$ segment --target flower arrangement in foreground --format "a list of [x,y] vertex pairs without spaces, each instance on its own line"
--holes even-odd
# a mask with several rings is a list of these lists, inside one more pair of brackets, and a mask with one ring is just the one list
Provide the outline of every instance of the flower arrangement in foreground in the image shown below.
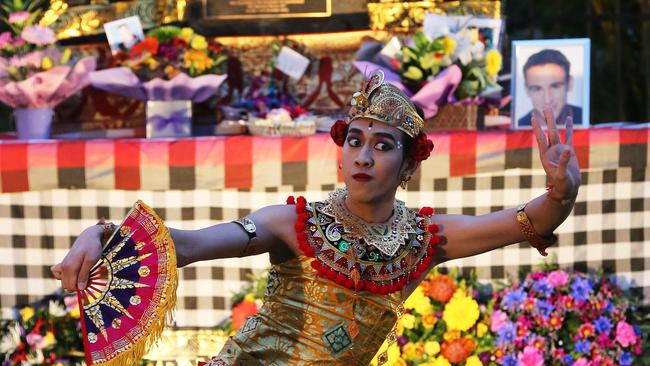
[[510,366],[570,365],[575,366],[618,365],[624,366],[633,365],[641,352],[641,331],[635,324],[635,305],[616,283],[606,276],[567,272],[549,267],[543,270],[528,274],[522,283],[513,285],[495,293],[490,325],[490,329],[495,335],[496,340],[491,364]]
[[79,309],[75,295],[68,296],[54,295],[32,306],[26,306],[17,310],[17,319],[0,321],[0,365],[55,365],[62,366],[83,364],[84,358]]
[[[464,280],[453,271],[449,274],[441,274],[436,270],[429,274],[405,302],[406,313],[397,321],[397,342],[389,346],[385,343],[380,349],[379,354],[388,346],[388,365],[448,366],[453,365],[479,366],[489,359],[493,341],[488,329],[488,320],[485,313],[486,293],[488,298],[492,287],[480,285],[472,275],[468,280]],[[375,357],[373,364],[378,364]]]

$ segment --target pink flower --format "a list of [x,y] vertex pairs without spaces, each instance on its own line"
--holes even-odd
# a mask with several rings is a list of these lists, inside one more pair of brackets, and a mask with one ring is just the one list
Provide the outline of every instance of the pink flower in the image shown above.
[[69,311],[72,309],[76,308],[78,305],[77,297],[75,296],[67,296],[65,297],[64,298],[64,303],[66,307],[66,310]]
[[580,358],[574,362],[573,365],[574,366],[589,366],[589,365],[588,361],[584,358]]
[[22,32],[21,36],[24,40],[30,43],[38,45],[47,45],[52,44],[56,42],[56,38],[54,32],[50,28],[36,25],[25,28]]
[[45,346],[46,340],[43,336],[37,333],[30,333],[26,336],[26,340],[28,344],[36,350],[40,350]]
[[597,339],[598,346],[604,349],[606,348],[610,348],[614,346],[614,344],[610,337],[605,333],[601,333]]
[[527,366],[542,366],[544,362],[544,357],[540,350],[533,346],[530,345],[525,347],[523,352],[519,354],[518,358],[520,365]]
[[593,335],[594,335],[594,328],[592,324],[590,323],[583,323],[579,328],[579,332],[578,330],[579,335],[583,338],[587,338]]
[[10,43],[11,39],[11,33],[9,32],[2,32],[4,33],[0,34],[0,48],[4,48],[5,46],[6,45]]
[[632,326],[624,321],[622,321],[617,324],[616,333],[616,339],[623,347],[627,347],[636,343],[637,339],[636,335]]
[[550,284],[554,287],[562,286],[566,284],[568,280],[568,274],[565,272],[561,270],[557,270],[550,273],[549,274],[547,279],[549,283]]
[[497,310],[492,313],[491,318],[490,331],[495,332],[504,326],[507,320],[507,315],[506,313],[499,310]]
[[31,15],[29,12],[25,11],[21,11],[17,12],[14,12],[9,15],[9,19],[8,20],[10,24],[22,23],[27,20],[30,16]]

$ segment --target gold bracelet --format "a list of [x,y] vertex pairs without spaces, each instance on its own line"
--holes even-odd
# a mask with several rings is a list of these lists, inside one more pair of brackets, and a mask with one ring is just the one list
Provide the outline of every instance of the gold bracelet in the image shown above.
[[557,236],[553,233],[550,238],[545,238],[539,235],[534,229],[531,222],[528,217],[524,210],[527,204],[528,203],[524,203],[517,208],[517,213],[516,218],[522,233],[525,238],[529,243],[529,244],[537,249],[541,255],[545,256],[549,255],[547,254],[546,249],[557,242]]

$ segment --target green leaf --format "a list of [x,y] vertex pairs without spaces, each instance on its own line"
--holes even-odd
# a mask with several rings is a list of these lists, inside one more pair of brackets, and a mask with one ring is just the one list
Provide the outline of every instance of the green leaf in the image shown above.
[[408,62],[411,60],[417,60],[418,58],[416,51],[411,48],[407,46],[403,46],[402,49],[403,56],[404,58],[404,62]]
[[409,79],[418,81],[422,79],[424,75],[422,71],[419,67],[413,66],[409,66],[409,67],[405,73],[403,73],[403,76]]
[[426,37],[423,32],[417,32],[414,37],[415,45],[417,50],[422,50],[426,49],[429,43],[428,39]]

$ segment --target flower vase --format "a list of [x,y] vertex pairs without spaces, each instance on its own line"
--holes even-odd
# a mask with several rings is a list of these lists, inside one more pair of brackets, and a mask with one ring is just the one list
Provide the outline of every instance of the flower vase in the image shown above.
[[51,132],[51,128],[53,116],[53,108],[18,108],[13,111],[15,120],[18,138],[21,139],[49,139]]
[[146,103],[146,116],[147,120],[146,127],[146,135],[148,138],[163,137],[184,137],[191,136],[192,132],[191,124],[192,116],[192,101],[188,100],[174,100],[170,101],[148,100]]

